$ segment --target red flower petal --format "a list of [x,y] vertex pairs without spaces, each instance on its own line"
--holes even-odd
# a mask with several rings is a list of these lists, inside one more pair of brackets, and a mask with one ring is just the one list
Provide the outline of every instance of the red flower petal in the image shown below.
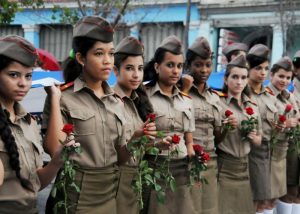
[[234,114],[233,113],[233,112],[229,110],[226,110],[225,112],[225,116],[228,117]]
[[62,130],[64,132],[68,135],[73,132],[73,124],[65,124]]
[[179,144],[180,140],[180,136],[175,134],[172,136],[172,143],[175,144]]
[[286,113],[290,112],[292,110],[293,106],[291,104],[287,104],[285,110]]
[[254,112],[253,108],[249,107],[248,107],[245,109],[247,114],[251,116],[252,114],[253,116]]
[[284,123],[286,120],[286,116],[284,115],[279,115],[279,118],[278,118],[281,123]]

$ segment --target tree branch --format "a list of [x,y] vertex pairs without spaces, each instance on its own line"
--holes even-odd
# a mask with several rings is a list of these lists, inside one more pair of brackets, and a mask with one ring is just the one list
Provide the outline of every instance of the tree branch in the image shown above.
[[81,12],[82,16],[86,16],[86,12],[83,8],[81,2],[81,0],[77,0],[78,7],[80,12]]
[[126,0],[124,4],[123,5],[123,6],[117,16],[114,21],[113,26],[116,26],[120,20],[122,16],[123,16],[128,5],[130,1],[131,0]]

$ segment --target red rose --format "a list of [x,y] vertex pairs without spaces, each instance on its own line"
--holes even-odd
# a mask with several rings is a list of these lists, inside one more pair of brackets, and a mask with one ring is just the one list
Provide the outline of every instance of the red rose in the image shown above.
[[229,110],[226,110],[225,112],[225,116],[228,117],[234,114],[233,113],[233,112]]
[[290,112],[292,110],[293,106],[291,104],[287,104],[285,110],[286,113]]
[[65,124],[62,130],[64,132],[68,135],[73,132],[73,124]]
[[154,122],[156,118],[156,114],[152,113],[150,113],[147,115],[147,119],[151,120],[150,121],[150,122]]
[[252,115],[254,114],[254,110],[250,107],[248,107],[245,109],[247,114],[251,116]]
[[201,155],[202,151],[203,153],[203,148],[198,144],[194,144],[193,147],[194,150],[197,155]]
[[180,140],[180,136],[175,134],[172,136],[172,143],[175,144],[179,144]]
[[204,152],[203,151],[202,157],[203,158],[201,158],[203,162],[208,162],[210,159],[210,157],[208,153]]
[[279,120],[282,124],[283,123],[286,121],[286,116],[284,115],[279,115]]

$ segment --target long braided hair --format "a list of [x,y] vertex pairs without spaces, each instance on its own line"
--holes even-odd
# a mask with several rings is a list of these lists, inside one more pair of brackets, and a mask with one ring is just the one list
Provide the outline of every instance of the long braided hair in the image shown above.
[[[9,119],[9,112],[5,110],[2,109],[1,104],[0,107],[0,135],[8,154],[9,158],[10,167],[15,171],[17,179],[18,178],[19,179],[22,186],[23,187],[31,191],[33,191],[33,189],[32,185],[29,180],[26,179],[22,177],[20,172],[21,170],[18,150],[17,145],[15,141],[15,139],[9,126],[8,117]],[[0,72],[9,65],[14,61],[4,56],[0,56]]]

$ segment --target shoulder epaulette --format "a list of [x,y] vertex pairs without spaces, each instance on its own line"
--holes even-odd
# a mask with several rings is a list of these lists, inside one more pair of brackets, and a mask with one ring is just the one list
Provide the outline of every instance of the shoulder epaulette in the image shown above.
[[123,102],[124,102],[124,101],[120,95],[116,93],[114,93],[114,96],[118,98]]
[[33,115],[29,113],[29,114],[31,118],[31,119],[36,120],[37,120],[37,116]]
[[250,100],[249,101],[252,105],[256,106],[258,105],[254,102]]
[[225,97],[225,98],[229,96],[227,94],[220,91],[219,91],[212,89],[211,88],[211,92],[214,93],[220,97]]
[[60,90],[63,91],[70,87],[74,85],[74,82],[70,82],[66,84],[65,84],[61,86],[60,85]]
[[272,90],[268,87],[266,87],[265,90],[270,94],[274,96],[275,96]]
[[179,93],[184,96],[189,98],[192,99],[192,97],[188,95],[188,94],[181,91]]

